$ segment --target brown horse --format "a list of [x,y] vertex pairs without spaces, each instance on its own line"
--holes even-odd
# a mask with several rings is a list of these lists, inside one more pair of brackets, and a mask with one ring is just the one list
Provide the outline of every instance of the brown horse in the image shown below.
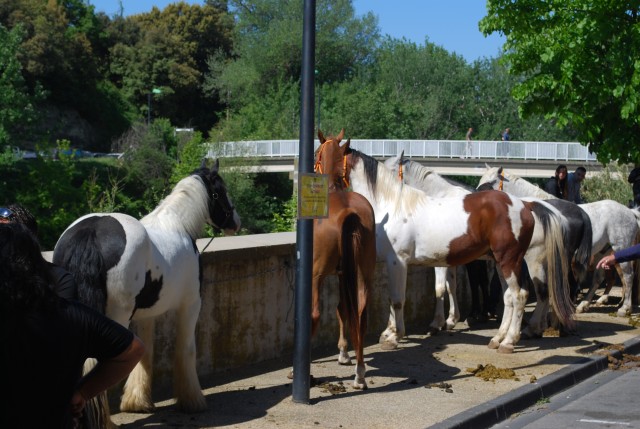
[[[347,348],[345,323],[349,325],[350,336],[356,357],[356,367],[353,388],[358,389],[366,389],[364,356],[363,352],[367,322],[367,303],[370,290],[372,286],[376,260],[375,221],[373,209],[368,200],[358,193],[339,189],[331,183],[329,197],[329,217],[324,219],[315,219],[314,226],[312,288],[312,336],[315,335],[320,319],[319,301],[320,289],[326,276],[337,275],[339,280],[339,301],[337,312],[340,327],[339,350],[339,364],[351,364]],[[316,168],[320,166],[319,161],[323,154],[319,151],[316,157]],[[329,137],[339,142],[342,138],[344,130],[336,137]],[[327,141],[320,130],[318,134],[321,143]]]
[[[504,300],[505,306],[501,325],[496,336],[491,339],[488,346],[504,353],[511,353],[520,337],[520,330],[528,292],[520,287],[522,262],[526,259],[530,272],[544,260],[549,268],[548,276],[551,302],[562,323],[571,328],[573,311],[566,287],[568,268],[564,253],[563,226],[564,218],[552,207],[541,201],[525,201],[498,191],[487,191],[446,198],[434,198],[401,183],[393,173],[373,158],[349,148],[349,141],[342,145],[332,140],[326,140],[319,150],[323,172],[330,175],[330,180],[337,188],[347,185],[367,198],[373,207],[376,218],[376,234],[377,253],[387,261],[391,302],[389,325],[382,335],[383,341],[396,343],[404,334],[403,306],[405,301],[407,264],[420,264],[437,267],[461,265],[479,258],[491,257],[495,259],[505,289]],[[538,222],[543,226],[539,230],[533,231]]]

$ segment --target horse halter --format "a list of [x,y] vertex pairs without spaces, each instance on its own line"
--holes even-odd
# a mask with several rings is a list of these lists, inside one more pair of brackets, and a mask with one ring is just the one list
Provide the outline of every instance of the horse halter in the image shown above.
[[224,222],[217,228],[224,229],[227,224],[233,219],[233,214],[235,207],[231,204],[229,204],[228,198],[221,198],[218,192],[213,191],[210,196],[214,204],[217,202],[220,206],[225,216]]
[[[335,140],[329,139],[320,145],[318,152],[317,160],[314,166],[314,172],[320,174],[324,174],[321,163],[322,159],[322,153],[324,149],[327,142],[332,142]],[[348,189],[350,185],[346,177],[347,167],[347,154],[343,155],[343,159],[342,180]]]

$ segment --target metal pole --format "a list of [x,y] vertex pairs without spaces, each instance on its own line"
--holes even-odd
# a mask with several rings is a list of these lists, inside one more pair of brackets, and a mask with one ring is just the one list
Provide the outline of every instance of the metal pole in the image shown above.
[[[294,378],[292,388],[292,398],[294,402],[308,404],[310,397],[310,357],[311,323],[311,290],[312,268],[313,238],[313,219],[297,219],[297,257],[295,287],[295,314],[293,366]],[[304,0],[301,93],[301,112],[299,154],[299,174],[313,172],[314,143],[313,133],[314,127],[314,79],[316,0]]]

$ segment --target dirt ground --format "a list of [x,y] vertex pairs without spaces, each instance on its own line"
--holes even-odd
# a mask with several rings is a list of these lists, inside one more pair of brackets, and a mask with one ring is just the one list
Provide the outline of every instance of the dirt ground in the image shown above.
[[[499,354],[486,346],[498,327],[496,320],[480,324],[459,323],[454,330],[431,337],[412,332],[402,341],[400,350],[384,351],[372,340],[365,351],[368,391],[356,391],[351,387],[354,367],[337,365],[335,350],[312,350],[311,373],[315,381],[310,391],[310,404],[301,404],[292,402],[292,385],[287,376],[291,368],[292,356],[200,379],[210,408],[203,413],[188,415],[177,412],[167,390],[156,391],[157,409],[153,414],[114,414],[113,421],[124,429],[162,427],[181,428],[384,428],[399,426],[406,429],[426,427],[530,383],[535,383],[542,378],[569,365],[584,362],[585,357],[618,349],[625,342],[640,336],[640,317],[636,311],[630,318],[615,317],[618,298],[612,304],[591,309],[590,313],[577,315],[578,324],[577,335],[551,336],[519,341],[513,354]],[[636,356],[628,356],[623,359],[610,359],[610,368],[626,368],[640,365]]]

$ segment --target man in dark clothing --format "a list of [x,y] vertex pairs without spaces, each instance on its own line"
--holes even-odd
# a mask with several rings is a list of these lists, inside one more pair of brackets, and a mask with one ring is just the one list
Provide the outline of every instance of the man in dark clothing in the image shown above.
[[[70,428],[75,426],[74,420],[80,417],[87,401],[125,378],[144,354],[144,345],[133,333],[116,322],[79,303],[59,298],[49,287],[46,264],[36,239],[25,226],[15,222],[0,225],[0,340],[3,346],[0,352],[0,367],[3,390],[7,393],[0,406],[0,428]],[[98,363],[94,370],[82,377],[82,369],[86,358],[96,358]]]

